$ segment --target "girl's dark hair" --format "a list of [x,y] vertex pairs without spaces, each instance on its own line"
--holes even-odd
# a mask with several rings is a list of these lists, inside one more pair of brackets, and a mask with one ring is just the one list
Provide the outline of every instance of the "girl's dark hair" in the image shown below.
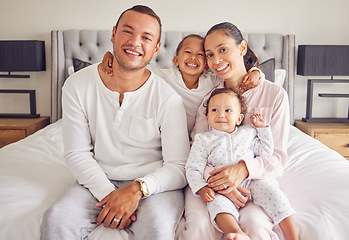
[[[244,39],[242,34],[240,30],[233,24],[229,22],[224,22],[217,24],[210,28],[205,37],[205,39],[210,34],[216,31],[220,30],[226,33],[226,35],[234,39],[237,44],[240,44]],[[247,46],[247,51],[244,57],[244,62],[246,70],[248,71],[253,67],[259,67],[259,62],[257,57],[253,51],[252,51],[248,45]]]
[[159,38],[157,42],[158,43],[159,43],[161,38],[162,26],[160,17],[150,8],[148,6],[140,5],[136,5],[132,7],[128,9],[127,9],[123,12],[122,12],[117,21],[115,27],[116,25],[116,30],[117,28],[120,20],[123,15],[128,11],[134,11],[148,15],[155,18],[157,21],[159,25],[160,29],[160,33]]
[[184,41],[189,38],[193,37],[201,40],[204,42],[204,37],[200,36],[202,35],[196,34],[190,34],[186,36],[181,40],[176,49],[176,54],[177,56],[179,52],[182,47]]
[[[208,114],[208,106],[211,99],[216,95],[224,93],[227,93],[237,97],[240,104],[241,112],[241,114],[245,115],[246,111],[246,107],[244,99],[240,94],[236,93],[233,89],[229,88],[220,88],[213,90],[210,95],[208,99],[204,102],[203,106],[205,107],[205,111],[204,113],[206,117]],[[243,121],[242,121],[240,125],[242,125]]]

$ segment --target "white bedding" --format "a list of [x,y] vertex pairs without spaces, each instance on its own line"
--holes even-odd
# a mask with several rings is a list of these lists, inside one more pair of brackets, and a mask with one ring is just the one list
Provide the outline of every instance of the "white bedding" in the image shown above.
[[[50,125],[25,139],[0,149],[0,203],[1,207],[0,224],[0,240],[39,239],[39,228],[43,212],[56,200],[67,187],[75,181],[63,162],[62,155],[63,148],[61,130],[61,120]],[[349,162],[337,153],[331,150],[319,142],[291,126],[288,151],[289,159],[283,176],[279,179],[281,187],[289,198],[297,213],[295,217],[301,239],[318,240],[327,239],[343,240],[349,237],[349,190]],[[89,236],[97,239],[110,233],[101,227]],[[123,233],[120,238],[127,238]]]

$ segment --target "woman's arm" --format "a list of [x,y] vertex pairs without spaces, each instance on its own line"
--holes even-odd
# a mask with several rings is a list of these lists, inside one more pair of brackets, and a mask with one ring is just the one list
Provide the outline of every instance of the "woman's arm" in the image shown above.
[[287,146],[289,131],[290,120],[289,111],[289,106],[287,94],[282,88],[275,97],[274,105],[270,106],[272,114],[269,124],[271,128],[274,145],[274,151],[272,156],[259,156],[255,158],[245,159],[244,160],[245,163],[249,172],[249,179],[262,179],[268,177],[277,177],[281,175],[283,171],[283,167],[286,163],[287,159]]

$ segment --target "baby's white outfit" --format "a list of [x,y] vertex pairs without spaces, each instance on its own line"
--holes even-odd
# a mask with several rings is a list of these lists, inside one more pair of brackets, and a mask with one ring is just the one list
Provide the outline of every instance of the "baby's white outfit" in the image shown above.
[[[186,166],[186,174],[188,182],[194,194],[203,187],[207,185],[207,178],[210,177],[205,174],[207,166],[212,166],[211,170],[229,165],[236,164],[245,158],[252,158],[257,155],[261,155],[268,156],[273,154],[274,145],[273,144],[271,131],[270,127],[260,128],[256,128],[249,126],[243,126],[238,128],[231,134],[213,129],[208,132],[200,133],[196,134]],[[279,188],[277,182],[270,179],[253,179],[244,181],[240,184],[251,192],[251,199],[254,204],[262,207],[270,218],[277,224],[282,220],[287,217],[295,213],[285,194]],[[228,213],[234,216],[238,222],[239,216],[238,210],[230,200],[221,194],[216,193],[215,199],[207,204],[208,210],[210,214],[211,220],[215,227],[220,230],[215,221],[217,214],[222,213]]]

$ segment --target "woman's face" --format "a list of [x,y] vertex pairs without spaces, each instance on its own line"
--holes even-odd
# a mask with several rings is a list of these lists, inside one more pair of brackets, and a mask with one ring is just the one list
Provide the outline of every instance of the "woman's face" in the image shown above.
[[228,79],[232,78],[235,74],[239,74],[247,71],[246,70],[244,64],[243,57],[246,52],[247,48],[246,42],[242,41],[240,44],[236,44],[235,39],[229,36],[222,30],[217,30],[206,36],[205,45],[205,52],[207,59],[207,63],[210,69],[219,77],[223,79]]

